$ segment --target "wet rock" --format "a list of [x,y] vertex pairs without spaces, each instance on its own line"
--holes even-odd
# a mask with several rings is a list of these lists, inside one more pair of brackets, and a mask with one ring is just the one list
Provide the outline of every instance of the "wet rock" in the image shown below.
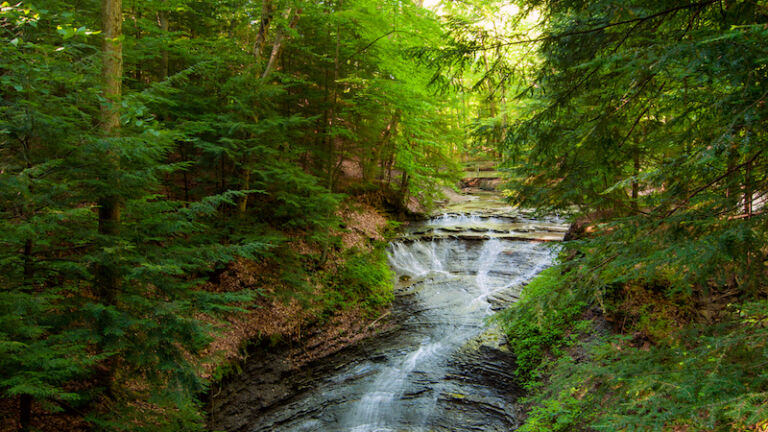
[[[540,242],[562,239],[563,231],[554,223],[519,219],[519,212],[500,207],[495,211],[469,215],[460,210],[434,220],[415,224],[407,234],[390,245],[390,263],[396,274],[397,289],[390,330],[298,370],[280,361],[281,352],[259,352],[249,361],[242,375],[230,379],[218,390],[211,407],[211,428],[228,432],[305,431],[339,432],[384,430],[428,432],[507,431],[517,426],[514,401],[520,391],[514,376],[514,359],[498,329],[488,329],[483,322],[490,312],[517,300],[523,285],[551,262],[553,252]],[[507,229],[517,223],[517,230]]]
[[557,232],[513,232],[503,233],[487,231],[485,232],[436,232],[426,233],[422,235],[407,235],[397,239],[406,242],[427,241],[444,240],[449,239],[471,241],[480,241],[494,239],[516,241],[549,242],[558,242],[563,240],[563,233]]

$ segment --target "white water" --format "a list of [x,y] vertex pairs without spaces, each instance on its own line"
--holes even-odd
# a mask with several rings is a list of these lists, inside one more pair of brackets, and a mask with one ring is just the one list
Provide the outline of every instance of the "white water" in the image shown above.
[[[425,335],[418,345],[391,358],[378,374],[366,387],[365,392],[344,417],[343,429],[355,432],[377,432],[411,430],[430,430],[430,426],[441,413],[438,407],[443,392],[449,388],[441,382],[448,371],[450,357],[465,343],[481,332],[484,318],[491,313],[490,296],[507,291],[519,292],[521,285],[551,263],[551,250],[540,244],[491,239],[475,244],[457,240],[421,241],[407,243],[397,242],[390,246],[390,264],[400,279],[413,283],[409,290],[415,290],[419,299],[432,309],[424,311],[419,321]],[[447,216],[434,219],[435,225],[446,226],[471,222],[482,223],[479,217]],[[404,397],[410,391],[418,396]],[[421,390],[424,382],[428,383],[428,388]],[[458,424],[455,430],[463,430]]]
[[[492,311],[518,298],[523,285],[551,263],[553,251],[543,243],[495,239],[470,241],[454,239],[423,240],[397,241],[389,246],[389,262],[396,275],[397,300],[392,312],[398,327],[379,338],[362,342],[359,358],[341,360],[336,367],[333,359],[324,360],[332,367],[322,375],[306,380],[308,387],[276,406],[261,410],[255,420],[237,431],[338,432],[430,432],[508,431],[514,428],[514,380],[511,374],[512,366],[493,356],[499,349],[497,345],[490,353],[479,348],[498,336],[498,331],[489,331],[485,321]],[[494,218],[453,214],[436,218],[422,225],[428,227],[449,227],[471,223],[476,227],[500,222]]]

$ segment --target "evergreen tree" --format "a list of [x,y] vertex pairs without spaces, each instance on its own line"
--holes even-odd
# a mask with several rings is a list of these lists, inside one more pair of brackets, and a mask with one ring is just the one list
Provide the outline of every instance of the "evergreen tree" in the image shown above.
[[[89,355],[83,329],[77,326],[70,301],[81,289],[77,281],[89,275],[88,264],[80,260],[87,245],[87,233],[92,219],[88,208],[82,207],[82,144],[80,133],[90,127],[88,118],[94,112],[80,104],[94,94],[87,89],[93,83],[80,67],[72,68],[73,61],[85,48],[79,41],[88,31],[74,26],[71,17],[54,16],[32,7],[11,6],[5,2],[0,15],[4,42],[0,48],[3,96],[0,105],[0,249],[0,364],[0,387],[5,395],[19,398],[19,430],[30,430],[32,400],[70,402],[80,398],[64,385],[69,381],[84,378],[96,359]],[[80,95],[62,90],[75,85],[86,90]],[[58,26],[63,37],[55,33]]]
[[[336,247],[337,212],[342,192],[376,191],[397,208],[414,196],[426,202],[436,197],[440,182],[449,183],[456,175],[455,153],[461,136],[448,101],[424,89],[432,74],[414,62],[408,47],[439,42],[440,32],[435,16],[410,2],[247,0],[72,1],[42,0],[0,5],[0,275],[0,395],[18,400],[21,430],[32,430],[32,406],[90,413],[88,420],[97,430],[190,430],[202,427],[197,397],[205,385],[199,374],[199,352],[210,341],[216,317],[253,297],[249,291],[218,295],[201,289],[203,283],[236,259],[278,259],[297,264],[283,273],[298,292],[312,269]],[[300,257],[285,244],[299,234],[323,251],[322,256]],[[342,183],[342,165],[351,162],[362,167],[363,178]],[[360,277],[365,266],[351,257],[355,271],[339,277]]]
[[[763,338],[766,312],[765,229],[763,198],[766,185],[763,127],[766,120],[765,27],[768,16],[764,7],[753,2],[610,1],[521,1],[520,8],[540,25],[541,34],[518,33],[480,46],[461,46],[460,59],[491,46],[516,46],[537,51],[537,75],[516,88],[525,111],[511,125],[504,147],[505,164],[510,173],[509,195],[516,204],[568,211],[590,231],[566,245],[563,265],[540,280],[533,291],[501,319],[525,361],[524,374],[549,374],[548,381],[531,396],[536,404],[523,431],[562,430],[746,430],[757,427],[766,415],[765,349],[746,341]],[[597,337],[577,360],[561,348],[573,344],[576,334],[565,324],[596,311],[619,323],[614,330],[625,334]]]
[[691,3],[611,2],[583,4],[529,4],[540,9],[548,31],[539,39],[543,58],[537,85],[530,89],[537,102],[529,113],[515,125],[507,146],[509,166],[518,180],[512,187],[518,202],[544,204],[559,208],[578,207],[582,213],[598,212],[616,221],[599,243],[599,256],[611,258],[599,271],[609,280],[653,279],[667,269],[683,269],[670,281],[677,290],[704,289],[711,279],[739,285],[739,289],[756,296],[766,275],[754,265],[762,261],[763,215],[753,207],[767,179],[754,169],[763,165],[760,124],[766,119],[761,59],[764,55],[762,26],[768,17],[761,8],[747,2],[731,2],[726,9],[717,2]]

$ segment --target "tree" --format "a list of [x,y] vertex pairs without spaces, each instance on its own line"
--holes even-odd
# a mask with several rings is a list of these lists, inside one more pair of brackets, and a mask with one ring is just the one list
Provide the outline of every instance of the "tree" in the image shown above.
[[3,40],[1,58],[3,98],[0,105],[0,286],[0,389],[4,395],[19,397],[18,425],[21,431],[30,430],[32,405],[34,401],[50,404],[52,409],[61,409],[59,404],[78,402],[79,395],[66,386],[68,381],[85,378],[96,359],[88,355],[82,329],[76,326],[70,303],[71,295],[79,290],[75,279],[88,273],[87,264],[79,261],[82,256],[89,217],[88,209],[81,207],[80,180],[77,174],[82,156],[79,132],[90,127],[87,119],[93,111],[79,102],[94,95],[86,91],[76,96],[60,90],[75,84],[85,89],[92,82],[82,69],[71,65],[82,49],[77,40],[90,32],[87,27],[75,25],[73,17],[57,16],[35,8],[4,4],[0,12],[0,28]]
[[[269,0],[186,0],[74,2],[44,0],[0,5],[0,157],[0,393],[18,401],[21,430],[34,429],[36,407],[85,412],[96,430],[173,430],[201,428],[198,394],[206,387],[199,374],[200,351],[210,341],[217,317],[253,297],[251,292],[213,293],[200,288],[235,260],[271,260],[283,275],[289,295],[299,293],[315,281],[338,287],[313,272],[338,251],[338,209],[344,193],[374,193],[387,198],[395,209],[414,196],[427,202],[456,177],[456,141],[462,139],[449,99],[425,90],[432,73],[414,61],[408,49],[416,45],[438,43],[441,32],[434,15],[408,2]],[[319,254],[301,255],[288,244],[298,238],[318,248]],[[349,162],[363,167],[363,178],[343,178],[342,167]]]
[[[762,258],[755,248],[764,234],[761,218],[752,211],[754,191],[764,189],[766,178],[755,174],[754,167],[763,165],[760,126],[765,119],[761,76],[762,32],[758,30],[766,18],[760,9],[743,2],[734,2],[724,9],[717,2],[660,4],[640,2],[612,7],[606,15],[598,5],[580,5],[572,9],[545,4],[541,21],[550,27],[540,39],[543,58],[541,73],[531,91],[538,101],[529,114],[517,123],[507,146],[511,170],[521,180],[511,187],[520,202],[545,204],[561,208],[577,205],[584,212],[597,211],[620,219],[621,230],[612,230],[618,243],[603,251],[606,255],[644,263],[619,279],[651,275],[665,268],[688,268],[675,283],[681,290],[738,274],[743,289],[756,294],[764,275],[751,266]],[[630,251],[618,245],[623,244],[643,245]],[[733,199],[739,188],[741,199]]]
[[[626,334],[608,338],[588,350],[588,361],[571,361],[565,356],[548,370],[555,387],[544,390],[525,430],[584,427],[659,430],[680,427],[698,430],[743,430],[765,418],[766,376],[758,365],[765,362],[766,352],[743,341],[763,338],[763,327],[750,324],[766,315],[765,214],[759,210],[766,187],[764,144],[766,73],[764,66],[767,13],[763,7],[751,2],[565,1],[519,1],[522,10],[537,17],[543,31],[539,35],[515,34],[487,45],[534,47],[541,56],[537,76],[517,89],[528,109],[513,123],[504,147],[506,168],[511,172],[509,191],[514,203],[572,212],[578,221],[591,227],[592,233],[566,245],[568,252],[555,281],[537,302],[546,315],[554,312],[547,304],[559,304],[558,314],[566,307],[556,299],[573,298],[594,305],[609,317],[627,313],[635,289],[649,296],[639,318],[653,323],[627,323]],[[729,300],[716,317],[701,318],[697,309],[709,307],[723,297]],[[649,338],[646,347],[633,345],[632,334]],[[526,330],[521,320],[509,327]],[[667,311],[649,313],[663,303]],[[679,314],[676,322],[668,315],[672,310]],[[580,390],[561,391],[578,385]]]

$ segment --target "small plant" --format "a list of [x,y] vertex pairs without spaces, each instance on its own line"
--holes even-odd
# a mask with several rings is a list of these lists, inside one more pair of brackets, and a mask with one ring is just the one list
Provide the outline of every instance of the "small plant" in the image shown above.
[[559,356],[562,352],[562,348],[571,344],[588,323],[577,320],[588,303],[578,299],[576,295],[565,283],[559,267],[553,267],[542,272],[526,287],[520,300],[508,309],[495,316],[494,320],[499,323],[507,335],[517,358],[517,374],[525,383],[537,375],[537,370],[549,356]]
[[344,309],[354,305],[360,305],[366,313],[373,314],[377,309],[389,304],[394,298],[392,287],[393,275],[387,263],[386,253],[383,243],[376,246],[372,252],[364,253],[354,249],[348,252],[343,263],[333,272],[326,274],[323,282],[326,287],[325,302],[325,310],[330,311],[340,308]]

